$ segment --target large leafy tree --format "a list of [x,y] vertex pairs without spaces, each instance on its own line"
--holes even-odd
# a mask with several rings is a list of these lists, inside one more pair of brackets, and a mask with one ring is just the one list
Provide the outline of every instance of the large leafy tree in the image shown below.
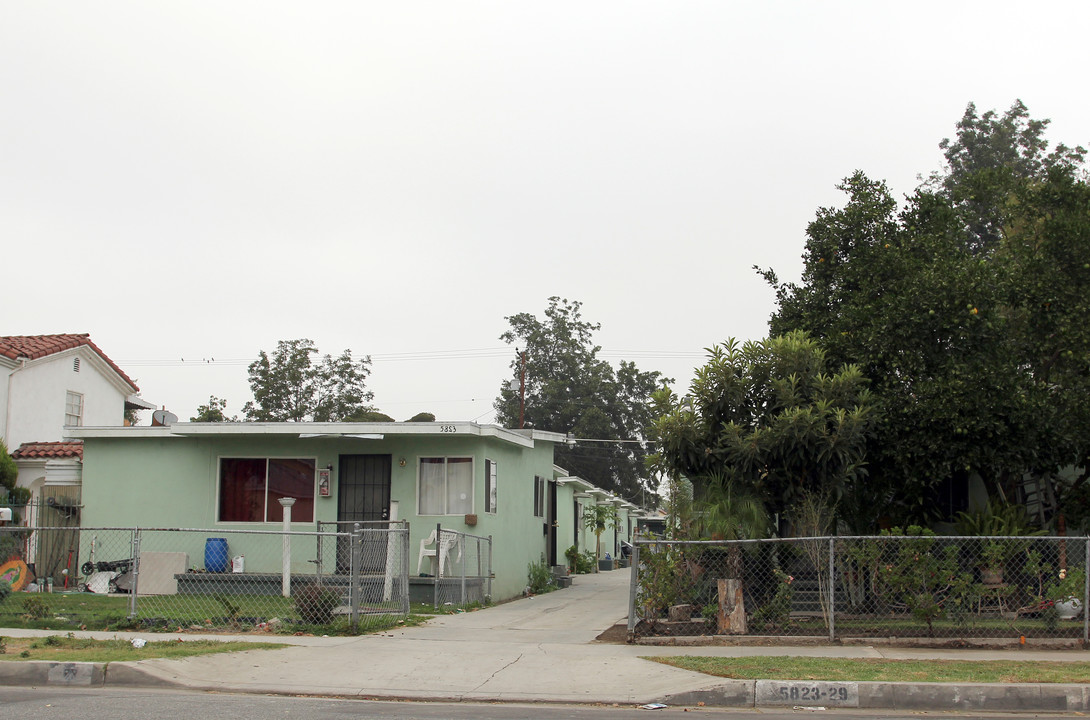
[[228,417],[226,413],[227,400],[218,397],[214,395],[210,395],[209,400],[207,404],[198,406],[196,415],[190,418],[190,422],[218,423],[221,422],[238,422],[237,416]]
[[899,520],[919,520],[938,507],[934,490],[979,473],[993,490],[1013,500],[1024,471],[1050,476],[1061,465],[1085,463],[1089,430],[1085,405],[1090,344],[1085,321],[1090,305],[1087,284],[1090,279],[1090,196],[1081,167],[1083,149],[1060,146],[1050,152],[1042,135],[1048,121],[1033,121],[1019,102],[1006,113],[980,115],[970,104],[954,139],[942,142],[948,167],[925,183],[899,209],[886,186],[857,172],[840,187],[849,195],[844,208],[822,208],[808,229],[802,281],[783,285],[770,270],[762,272],[777,290],[778,308],[769,325],[774,334],[802,328],[818,339],[834,361],[856,363],[870,380],[880,408],[880,423],[869,449],[870,470],[878,485],[897,488]]
[[1026,182],[1038,182],[1055,169],[1069,170],[1083,163],[1086,150],[1080,146],[1070,148],[1061,143],[1051,150],[1043,135],[1051,121],[1032,119],[1027,108],[1019,99],[1002,115],[991,109],[979,115],[975,104],[970,103],[958,124],[956,138],[943,140],[939,145],[944,152],[946,169],[931,176],[928,187],[941,193],[950,200],[962,219],[965,232],[964,242],[976,252],[994,252],[1007,233],[1011,194]]
[[254,399],[246,403],[243,410],[247,419],[254,421],[305,421],[328,422],[366,416],[375,409],[368,405],[373,396],[364,383],[370,372],[370,356],[355,360],[349,349],[337,357],[326,354],[315,364],[315,357],[320,354],[310,339],[281,340],[272,355],[261,350],[258,359],[248,366],[249,380]]
[[5,495],[15,488],[18,475],[18,468],[16,463],[9,453],[4,441],[0,439],[0,489]]
[[[785,517],[805,497],[819,496],[835,502],[864,477],[866,438],[873,423],[872,402],[865,378],[857,367],[847,366],[830,372],[824,351],[803,332],[741,344],[734,340],[710,348],[708,362],[697,370],[688,395],[679,398],[667,388],[655,394],[657,416],[653,434],[658,441],[658,450],[649,463],[672,477],[685,476],[693,482],[696,499],[736,514],[731,502],[724,503],[724,497],[762,497],[769,511]],[[726,525],[740,524],[732,518]]]
[[[520,351],[511,364],[513,383],[506,379],[494,404],[500,424],[516,428],[522,415],[525,425],[541,430],[572,434],[587,440],[574,447],[557,447],[556,462],[572,473],[636,502],[650,501],[654,494],[642,462],[648,451],[643,439],[651,420],[650,395],[669,380],[656,371],[640,371],[633,362],[621,361],[616,369],[598,356],[601,349],[592,339],[601,326],[583,319],[580,302],[551,296],[543,318],[525,312],[505,318],[511,328],[499,337]],[[523,410],[518,382],[525,362],[525,401]]]

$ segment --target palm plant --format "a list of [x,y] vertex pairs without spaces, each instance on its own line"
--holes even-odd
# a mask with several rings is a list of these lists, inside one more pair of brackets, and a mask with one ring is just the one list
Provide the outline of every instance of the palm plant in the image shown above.
[[[691,532],[692,538],[731,541],[761,538],[768,533],[769,519],[763,503],[755,494],[730,477],[719,473],[715,473],[702,480],[703,491],[696,507]],[[735,578],[742,578],[742,556],[740,546],[733,542],[727,549],[727,576]]]
[[616,528],[618,524],[617,508],[612,505],[598,504],[584,507],[583,523],[586,528],[594,532],[596,539],[596,558],[601,559],[601,535],[608,528]]

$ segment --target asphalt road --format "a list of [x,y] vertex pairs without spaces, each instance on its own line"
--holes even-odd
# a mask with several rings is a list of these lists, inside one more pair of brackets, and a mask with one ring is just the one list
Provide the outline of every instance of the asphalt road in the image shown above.
[[[544,704],[498,704],[395,702],[380,702],[368,700],[219,694],[171,691],[62,689],[42,688],[0,687],[0,717],[42,720],[143,720],[199,720],[225,718],[233,720],[268,720],[281,717],[297,720],[388,720],[394,718],[401,720],[477,719],[484,720],[616,720],[627,718],[692,719],[701,716],[716,720],[746,719],[777,720],[803,717],[842,718],[857,720],[879,716],[896,720],[919,720],[921,713],[828,710],[733,710],[706,708],[645,710],[630,706],[591,706]],[[1022,716],[1009,714],[943,713],[928,712],[926,716],[960,719],[1010,720]],[[1079,714],[1055,715],[1032,714],[1035,719],[1072,718]]]

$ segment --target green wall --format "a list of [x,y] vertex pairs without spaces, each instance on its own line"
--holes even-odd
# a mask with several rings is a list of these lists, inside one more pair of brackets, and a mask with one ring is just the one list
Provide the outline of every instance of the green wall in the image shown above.
[[[315,497],[315,520],[332,521],[337,517],[337,463],[340,454],[390,454],[392,459],[391,499],[398,502],[399,519],[410,522],[409,572],[416,576],[420,543],[439,523],[445,528],[493,538],[494,600],[517,596],[526,585],[528,563],[539,560],[547,546],[540,519],[533,516],[534,475],[552,478],[552,444],[538,440],[532,449],[494,438],[475,436],[402,435],[374,441],[338,438],[302,438],[284,435],[84,438],[83,527],[131,527],[194,528],[220,532],[150,535],[142,550],[189,552],[189,566],[203,567],[206,537],[228,537],[231,555],[245,555],[247,572],[277,572],[280,568],[281,539],[265,535],[232,535],[229,530],[280,530],[280,523],[216,523],[218,461],[220,457],[314,457],[318,468],[332,465],[330,498]],[[420,456],[473,456],[475,526],[466,525],[464,516],[420,516],[416,514],[417,467]],[[558,491],[558,551],[561,556],[573,537],[571,498]],[[292,546],[293,572],[314,573],[316,552],[313,539],[294,538]],[[497,462],[497,513],[485,513],[484,458]],[[123,540],[102,532],[96,559],[111,559],[127,552]],[[292,523],[294,531],[314,531],[316,523]]]

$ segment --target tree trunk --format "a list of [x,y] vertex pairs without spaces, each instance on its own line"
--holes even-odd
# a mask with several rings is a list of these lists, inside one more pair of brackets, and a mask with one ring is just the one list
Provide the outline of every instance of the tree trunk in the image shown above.
[[742,584],[741,579],[718,579],[718,593],[719,607],[717,617],[717,634],[743,634],[747,633]]

